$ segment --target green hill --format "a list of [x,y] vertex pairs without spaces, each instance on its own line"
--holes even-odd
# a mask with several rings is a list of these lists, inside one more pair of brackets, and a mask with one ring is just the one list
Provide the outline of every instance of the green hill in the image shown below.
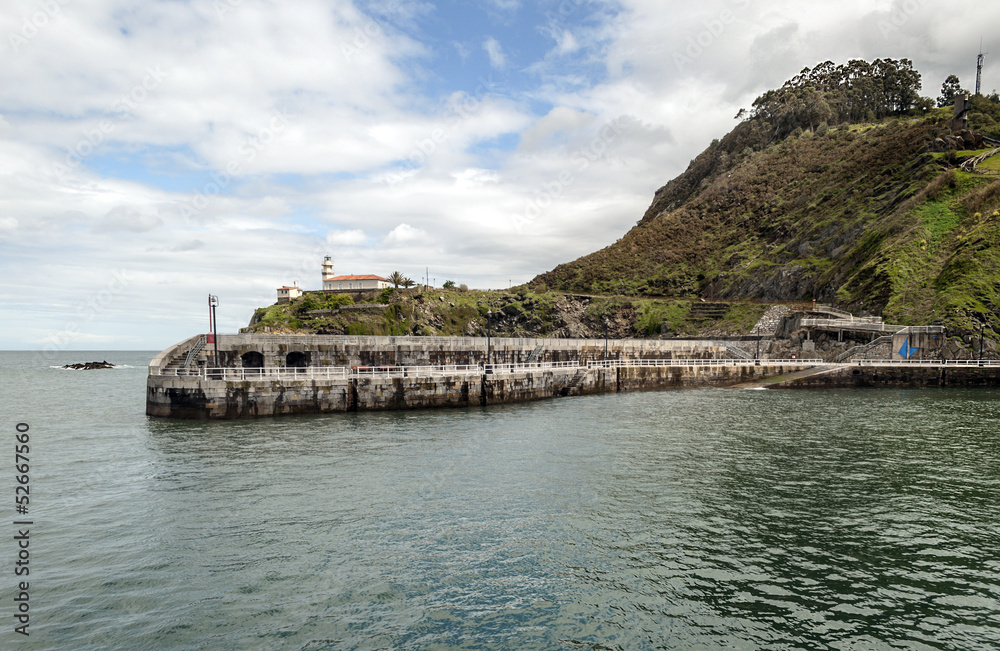
[[[987,160],[972,172],[960,169],[961,162],[984,152],[964,150],[951,135],[952,108],[934,109],[914,91],[921,79],[906,60],[824,64],[761,96],[735,129],[692,160],[686,171],[658,190],[649,209],[632,229],[614,244],[537,277],[530,285],[569,292],[783,302],[818,300],[852,310],[879,313],[893,323],[914,324],[943,320],[955,333],[970,332],[984,319],[997,330],[1000,307],[1000,155]],[[989,137],[1000,137],[1000,104],[994,98],[973,97],[969,128]]]

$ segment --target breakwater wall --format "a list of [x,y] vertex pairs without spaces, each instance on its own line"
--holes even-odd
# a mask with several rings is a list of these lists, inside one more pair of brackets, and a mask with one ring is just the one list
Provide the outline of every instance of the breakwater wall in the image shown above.
[[829,372],[803,377],[769,385],[774,388],[818,388],[941,387],[1000,387],[1000,365],[993,361],[979,365],[973,360],[965,363],[887,364],[870,363],[862,365],[842,364]]
[[769,363],[761,365],[719,361],[710,363],[658,366],[574,367],[496,370],[488,373],[452,372],[360,376],[345,372],[336,377],[325,377],[320,373],[299,379],[292,375],[277,378],[264,375],[259,377],[239,376],[216,378],[198,376],[150,376],[147,385],[147,415],[159,417],[210,419],[251,418],[293,414],[415,409],[504,404],[587,394],[704,386],[731,386],[806,369],[809,365]]
[[[206,335],[198,335],[166,349],[150,363],[150,374],[156,374],[183,361],[192,367],[259,368],[386,366],[517,364],[544,362],[586,362],[607,359],[625,360],[646,359],[707,359],[731,357],[729,342],[708,340],[576,339],[469,337],[425,337],[403,336],[395,337],[320,335],[270,335],[241,334],[217,336],[218,358],[214,357],[215,344],[206,341]],[[184,358],[192,350],[197,351],[189,361]]]
[[648,340],[592,340],[390,337],[231,335],[218,337],[219,355],[215,355],[215,345],[200,334],[165,350],[149,364],[146,414],[156,417],[213,419],[266,417],[284,414],[342,412],[492,405],[594,393],[750,384],[778,388],[957,386],[1000,386],[1000,362],[951,361],[946,363],[913,361],[827,364],[817,360],[746,360],[746,352],[720,341]]

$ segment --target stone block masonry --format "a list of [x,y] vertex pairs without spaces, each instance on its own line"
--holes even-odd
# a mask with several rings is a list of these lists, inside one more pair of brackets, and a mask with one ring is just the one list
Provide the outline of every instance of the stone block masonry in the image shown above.
[[486,406],[598,393],[703,386],[727,386],[808,368],[804,365],[756,366],[735,363],[731,365],[657,366],[639,367],[573,367],[521,370],[505,373],[453,373],[427,377],[351,376],[341,378],[224,380],[196,376],[184,377],[150,376],[147,385],[147,414],[156,417],[199,419],[255,418],[291,414]]
[[893,365],[816,364],[816,360],[781,361],[728,359],[724,343],[709,341],[651,340],[555,340],[393,337],[284,337],[240,335],[220,337],[219,367],[200,338],[195,336],[164,351],[151,362],[147,386],[147,414],[154,417],[205,419],[257,418],[281,415],[484,406],[598,393],[712,386],[723,387],[757,383],[773,387],[1000,386],[1000,363],[949,362],[949,366],[923,361]]

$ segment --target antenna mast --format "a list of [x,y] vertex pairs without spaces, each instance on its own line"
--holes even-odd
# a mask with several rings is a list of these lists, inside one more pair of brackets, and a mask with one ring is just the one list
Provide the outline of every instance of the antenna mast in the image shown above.
[[981,75],[984,62],[985,55],[982,51],[982,38],[981,43],[980,52],[977,59],[977,71],[976,82],[975,95],[981,95]]

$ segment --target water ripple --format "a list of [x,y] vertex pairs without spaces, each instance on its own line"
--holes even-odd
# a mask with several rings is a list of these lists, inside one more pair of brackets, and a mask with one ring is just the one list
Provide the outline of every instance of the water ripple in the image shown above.
[[[136,355],[135,368],[101,376],[32,367],[37,382],[59,397],[53,404],[24,409],[38,437],[38,522],[36,634],[18,648],[332,649],[531,648],[604,649],[979,649],[1000,647],[1000,451],[998,393],[972,390],[794,392],[702,390],[598,396],[486,409],[326,416],[216,423],[148,420],[142,414],[143,360]],[[28,404],[35,387],[6,385],[0,374],[0,390]],[[4,363],[31,364],[5,353]]]

